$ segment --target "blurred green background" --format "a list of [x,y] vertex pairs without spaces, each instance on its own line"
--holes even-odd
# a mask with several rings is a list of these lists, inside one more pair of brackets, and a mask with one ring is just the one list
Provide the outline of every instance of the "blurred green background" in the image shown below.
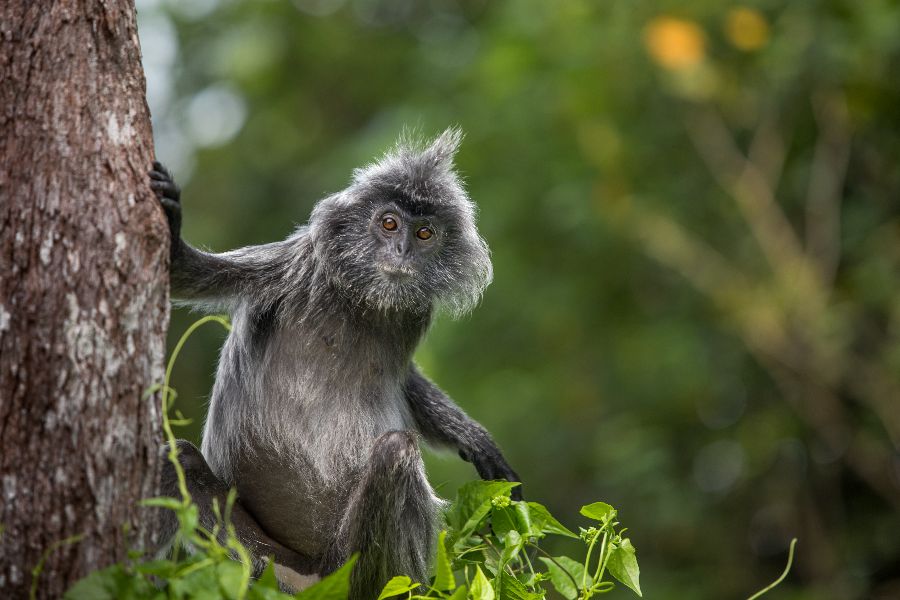
[[[416,357],[427,373],[491,431],[525,481],[526,496],[546,503],[563,522],[576,527],[578,506],[599,499],[615,504],[638,549],[647,598],[744,598],[780,574],[790,537],[800,537],[795,570],[773,598],[900,598],[900,64],[900,4],[885,0],[722,2],[408,0],[138,0],[139,22],[158,152],[184,187],[185,238],[217,251],[283,238],[306,219],[316,199],[346,186],[352,169],[378,157],[408,125],[430,136],[455,123],[467,132],[457,163],[480,210],[480,228],[492,247],[496,278],[476,312],[459,322],[438,321]],[[178,408],[196,421],[179,435],[197,440],[223,334],[211,326],[189,342],[174,374]],[[445,497],[475,472],[454,456],[428,457],[430,477]],[[197,315],[175,310],[170,338],[173,342]]]

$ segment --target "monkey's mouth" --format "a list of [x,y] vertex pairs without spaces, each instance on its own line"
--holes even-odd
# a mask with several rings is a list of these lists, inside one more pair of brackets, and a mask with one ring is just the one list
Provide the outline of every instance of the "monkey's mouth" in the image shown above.
[[377,265],[381,271],[387,275],[394,277],[403,277],[403,278],[412,276],[416,274],[416,270],[408,264],[401,263],[401,264],[386,262],[381,262]]

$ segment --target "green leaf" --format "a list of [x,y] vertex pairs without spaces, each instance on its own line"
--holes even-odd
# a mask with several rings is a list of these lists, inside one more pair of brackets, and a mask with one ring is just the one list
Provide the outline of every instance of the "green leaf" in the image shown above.
[[512,507],[516,514],[517,529],[523,537],[543,537],[539,533],[534,524],[531,514],[531,509],[530,504],[522,501],[515,501]]
[[[491,527],[493,531],[502,541],[510,531],[518,531],[518,519],[516,511],[514,507],[510,506],[508,507],[492,507],[491,512]],[[524,531],[523,534],[527,535],[529,531]]]
[[489,581],[480,568],[476,566],[476,572],[471,584],[471,588],[469,596],[472,600],[494,600],[495,596],[495,593]]
[[569,600],[574,600],[578,595],[578,591],[584,576],[584,569],[583,565],[565,556],[554,557],[556,562],[546,557],[540,557],[540,560],[544,562],[548,569],[551,583],[557,591]]
[[465,600],[467,596],[467,589],[466,585],[462,585],[457,588],[453,594],[447,600]]
[[275,572],[275,563],[274,558],[270,558],[263,572],[254,584],[253,587],[258,589],[260,588],[278,590],[279,586]]
[[136,572],[143,574],[152,575],[165,579],[169,578],[175,573],[179,566],[178,564],[170,560],[155,560],[137,564],[135,568]]
[[[555,557],[557,562],[561,564],[565,569],[568,572],[573,575],[573,576],[580,585],[584,572],[584,565],[580,562],[576,561],[568,556],[558,556],[560,557]],[[589,586],[592,582],[592,578],[589,573],[586,579]]]
[[447,531],[442,531],[439,535],[435,560],[435,577],[433,587],[439,591],[448,591],[456,588],[456,583],[451,564],[447,554],[446,541]]
[[500,576],[498,600],[539,600],[543,598],[543,594],[538,594],[528,591],[524,584],[514,577],[510,576],[506,571],[502,571]]
[[279,586],[275,573],[275,561],[270,559],[265,569],[256,582],[251,587],[247,596],[248,600],[291,600],[293,596],[281,592]]
[[296,600],[346,600],[349,593],[350,576],[354,565],[358,558],[358,554],[354,554],[343,566],[333,573],[327,576],[317,583],[309,588],[300,592],[295,596]]
[[196,504],[192,504],[176,511],[179,520],[181,532],[184,534],[188,534],[194,532],[197,528],[199,524],[199,510]]
[[65,593],[64,598],[68,600],[117,600],[129,598],[148,598],[152,596],[154,588],[147,580],[126,571],[123,566],[117,564],[92,573],[80,580]]
[[640,572],[636,557],[636,550],[628,538],[625,538],[619,547],[612,549],[607,564],[608,571],[619,581],[634,591],[638,596],[642,596],[639,581]]
[[243,567],[240,563],[231,560],[227,560],[220,563],[216,566],[216,571],[219,587],[224,597],[233,600],[237,600],[242,594]]
[[292,600],[294,596],[287,594],[276,589],[272,589],[259,586],[258,584],[254,584],[250,588],[246,597],[249,600]]
[[[552,516],[548,510],[542,504],[535,502],[527,502],[527,512],[531,525],[532,535],[537,535],[533,532],[549,533],[561,535],[574,538],[578,538],[579,536],[564,526]],[[523,503],[518,503],[517,508],[521,507]]]
[[[490,512],[492,499],[496,496],[501,495],[509,496],[510,490],[521,484],[505,481],[472,481],[462,486],[459,490],[452,509],[447,515],[450,525],[459,532],[469,531],[469,534],[476,529],[486,515]],[[459,537],[466,537],[461,533]]]
[[500,569],[500,559],[493,552],[487,553],[486,551],[484,562],[480,565],[475,565],[481,567],[487,576],[491,579],[495,578]]
[[596,502],[582,507],[580,513],[586,517],[600,521],[610,518],[615,513],[615,509],[610,505],[603,502]]
[[404,594],[420,586],[420,583],[413,583],[411,579],[407,576],[396,576],[389,581],[384,587],[377,600],[381,600],[402,594]]
[[453,570],[459,570],[463,568],[467,565],[479,565],[485,562],[486,556],[483,550],[479,549],[472,549],[473,547],[477,548],[477,544],[481,544],[481,538],[473,537],[466,540],[457,540],[455,544],[451,548],[453,559]]
[[216,563],[208,560],[203,560],[193,564],[200,565],[205,562],[209,564],[192,571],[184,577],[170,580],[170,596],[176,598],[188,598],[192,600],[221,600],[222,596],[219,590],[216,568]]
[[461,538],[464,539],[472,534],[481,527],[486,517],[490,512],[491,506],[489,501],[486,501],[483,505],[476,510],[460,531]]
[[525,540],[521,537],[517,531],[514,530],[507,533],[504,542],[504,547],[501,553],[499,564],[501,570],[505,565],[516,557],[524,546]]

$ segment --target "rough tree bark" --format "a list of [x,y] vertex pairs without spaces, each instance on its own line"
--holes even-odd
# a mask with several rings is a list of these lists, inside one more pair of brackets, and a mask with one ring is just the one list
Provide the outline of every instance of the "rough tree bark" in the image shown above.
[[[162,380],[165,330],[168,322],[167,229],[148,184],[146,173],[152,161],[152,139],[132,0],[3,0],[0,4],[0,292],[0,525],[0,598],[27,597],[33,568],[52,544],[81,533],[84,539],[52,550],[37,584],[40,597],[55,598],[85,573],[125,557],[129,545],[148,541],[140,526],[138,500],[154,493],[157,477],[158,397],[143,397],[149,386]],[[126,523],[135,536],[122,535]]]

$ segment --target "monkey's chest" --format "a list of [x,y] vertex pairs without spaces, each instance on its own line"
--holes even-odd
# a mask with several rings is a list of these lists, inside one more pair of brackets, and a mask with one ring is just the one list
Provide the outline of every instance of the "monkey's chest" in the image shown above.
[[[237,445],[243,448],[234,475],[240,498],[270,535],[291,548],[312,556],[321,554],[337,531],[353,490],[363,477],[372,446],[377,438],[388,431],[413,429],[413,421],[403,394],[401,374],[405,372],[404,359],[364,340],[352,344],[301,332],[280,331],[275,334],[253,386],[242,385],[244,415],[253,432]],[[297,339],[306,339],[308,343],[298,344]]]
[[336,344],[327,336],[314,336],[310,344],[299,347],[279,344],[285,351],[271,354],[262,389],[268,391],[268,397],[256,399],[259,409],[264,412],[258,422],[271,423],[281,446],[295,458],[308,464],[326,480],[345,473],[338,473],[342,469],[353,470],[362,465],[375,438],[388,431],[410,429],[413,423],[402,389],[402,376],[406,363],[377,345],[360,342]]

